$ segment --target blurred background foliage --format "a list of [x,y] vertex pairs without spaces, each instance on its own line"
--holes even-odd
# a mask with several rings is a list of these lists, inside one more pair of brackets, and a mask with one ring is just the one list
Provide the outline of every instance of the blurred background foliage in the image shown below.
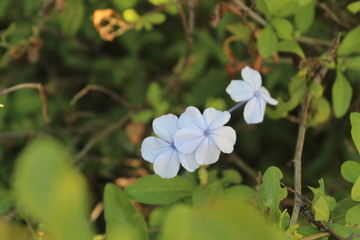
[[[38,136],[52,135],[72,154],[64,158],[84,175],[92,196],[91,209],[101,200],[105,184],[112,181],[122,188],[137,178],[151,173],[151,168],[141,157],[139,150],[142,139],[151,133],[151,123],[154,118],[167,113],[181,114],[185,107],[193,105],[199,108],[213,107],[224,111],[235,105],[224,90],[232,79],[241,79],[240,70],[248,64],[262,73],[264,85],[280,103],[276,108],[268,109],[265,121],[257,125],[245,125],[241,109],[234,112],[229,124],[237,131],[237,141],[233,156],[222,155],[220,161],[210,169],[235,169],[242,175],[245,183],[253,187],[256,183],[236,162],[240,158],[256,171],[263,171],[273,164],[283,171],[285,184],[292,185],[292,162],[297,134],[299,109],[308,85],[314,97],[310,105],[309,125],[303,155],[303,167],[304,185],[316,185],[319,178],[324,178],[329,192],[341,197],[348,194],[350,187],[340,176],[340,165],[348,159],[359,161],[359,156],[351,140],[349,114],[360,110],[359,65],[359,14],[356,6],[349,7],[350,1],[281,0],[273,1],[244,1],[265,21],[266,26],[254,18],[241,7],[242,1],[222,2],[211,0],[185,1],[159,0],[26,0],[1,0],[0,5],[0,88],[5,89],[20,84],[36,84],[0,96],[0,103],[4,105],[0,110],[0,214],[16,222],[32,222],[14,206],[16,197],[12,192],[15,160],[29,141]],[[326,76],[319,84],[309,82],[322,68],[327,68]],[[62,176],[66,181],[81,177],[71,171]],[[104,232],[104,219],[96,218],[99,232]],[[52,149],[51,139],[37,144]],[[82,218],[84,213],[79,210],[79,225],[86,227]],[[82,189],[82,179],[75,188]],[[146,216],[151,209],[144,208],[143,212]],[[32,146],[35,153],[40,146]],[[28,195],[27,190],[23,189],[24,196]],[[312,194],[307,188],[304,194]]]

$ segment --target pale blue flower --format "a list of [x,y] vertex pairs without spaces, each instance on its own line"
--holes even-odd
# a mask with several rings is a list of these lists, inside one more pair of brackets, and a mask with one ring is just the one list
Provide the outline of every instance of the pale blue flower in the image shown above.
[[273,105],[277,105],[278,101],[272,98],[266,88],[262,87],[262,81],[260,73],[248,67],[242,69],[241,73],[243,80],[232,80],[226,89],[226,91],[231,97],[234,101],[246,103],[244,110],[244,117],[245,121],[249,124],[253,124],[262,122],[264,117],[265,109],[267,103]]
[[178,131],[179,127],[178,123],[178,119],[175,115],[169,114],[155,119],[153,122],[153,131],[159,137],[148,137],[142,142],[141,152],[144,159],[154,164],[154,169],[155,173],[163,178],[171,178],[176,176],[179,170],[181,163],[184,168],[189,171],[192,172],[199,167],[195,160],[195,154],[185,154],[178,151],[174,144],[174,134]]
[[178,150],[183,153],[195,153],[195,159],[198,164],[202,165],[206,165],[214,163],[219,159],[220,152],[229,153],[233,152],[233,147],[236,141],[236,135],[235,130],[228,126],[223,126],[230,120],[230,113],[225,111],[226,112],[219,111],[213,108],[206,109],[202,115],[198,109],[194,107],[188,107],[184,113],[179,118],[179,124],[180,130],[176,131],[174,144]]

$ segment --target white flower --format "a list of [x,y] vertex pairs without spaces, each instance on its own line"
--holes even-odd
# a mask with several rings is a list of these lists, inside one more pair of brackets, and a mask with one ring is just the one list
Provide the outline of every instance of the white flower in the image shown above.
[[203,165],[207,165],[216,162],[219,158],[220,152],[229,153],[233,152],[233,147],[236,141],[236,132],[230,127],[222,125],[226,124],[230,118],[230,113],[219,111],[213,108],[206,109],[202,116],[198,109],[194,107],[188,107],[184,113],[179,118],[179,124],[180,130],[176,131],[174,144],[180,152],[187,153],[195,153],[195,159],[198,164]]
[[267,103],[272,105],[276,105],[279,103],[274,99],[272,98],[266,88],[262,87],[262,81],[260,73],[248,67],[242,69],[241,73],[243,80],[232,80],[226,89],[226,91],[231,97],[234,101],[239,102],[247,102],[245,106],[244,113],[244,117],[245,121],[249,124],[253,124],[262,122],[264,117],[265,109]]
[[178,151],[174,144],[174,136],[179,128],[178,123],[178,119],[175,115],[169,114],[155,119],[153,122],[153,130],[160,138],[154,137],[148,137],[142,142],[141,152],[144,159],[154,164],[154,169],[155,173],[163,178],[171,178],[176,176],[179,170],[181,163],[186,170],[192,172],[198,168],[199,164],[196,163],[194,154],[185,154]]

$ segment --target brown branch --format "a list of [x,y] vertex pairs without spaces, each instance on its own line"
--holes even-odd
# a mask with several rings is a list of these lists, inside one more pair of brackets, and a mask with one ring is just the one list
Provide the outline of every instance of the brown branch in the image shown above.
[[129,120],[132,113],[131,112],[127,114],[120,120],[120,121],[104,129],[100,132],[91,138],[84,147],[73,159],[73,163],[75,164],[84,157],[93,146],[94,145],[100,140],[110,134],[118,130],[123,127],[128,120]]
[[294,190],[286,185],[282,182],[280,180],[280,184],[281,186],[286,188],[287,190],[291,192],[295,195],[297,195],[302,199],[311,204],[312,204],[312,201],[303,195],[302,195],[298,193]]
[[[296,224],[300,210],[301,205],[301,201],[300,196],[302,193],[302,155],[307,125],[307,120],[310,101],[312,97],[311,92],[309,91],[302,106],[300,117],[300,122],[298,130],[298,134],[295,151],[294,158],[294,191],[299,194],[295,194],[295,203],[294,205],[290,223],[292,225]],[[327,68],[322,68],[318,74],[317,74],[313,80],[315,82],[321,82],[321,80],[325,75],[327,71]]]
[[48,110],[48,104],[46,92],[45,88],[42,84],[38,83],[22,83],[24,84],[19,84],[12,87],[6,89],[0,90],[0,96],[3,95],[22,89],[29,88],[33,88],[38,89],[40,97],[43,101],[43,105],[42,110],[43,117],[46,123],[49,124],[51,121],[49,117]]
[[301,214],[306,217],[309,222],[313,224],[320,229],[321,229],[328,233],[334,237],[339,240],[344,240],[346,239],[342,237],[335,232],[326,225],[320,221],[315,220],[315,219],[310,210],[303,204],[301,204],[300,209]]
[[99,85],[92,84],[88,85],[79,92],[74,96],[70,103],[71,105],[75,105],[78,100],[83,97],[91,91],[97,91],[102,92],[109,96],[114,100],[125,106],[129,106],[128,102],[126,101],[119,95],[113,91],[105,87],[100,85]]

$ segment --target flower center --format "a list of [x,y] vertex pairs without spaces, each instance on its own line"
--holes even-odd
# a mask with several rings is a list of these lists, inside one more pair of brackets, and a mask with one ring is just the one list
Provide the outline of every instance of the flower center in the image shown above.
[[204,132],[204,135],[207,136],[210,134],[209,128],[208,130],[207,128]]
[[254,97],[258,98],[259,97],[261,96],[261,92],[262,91],[258,90],[254,93]]

